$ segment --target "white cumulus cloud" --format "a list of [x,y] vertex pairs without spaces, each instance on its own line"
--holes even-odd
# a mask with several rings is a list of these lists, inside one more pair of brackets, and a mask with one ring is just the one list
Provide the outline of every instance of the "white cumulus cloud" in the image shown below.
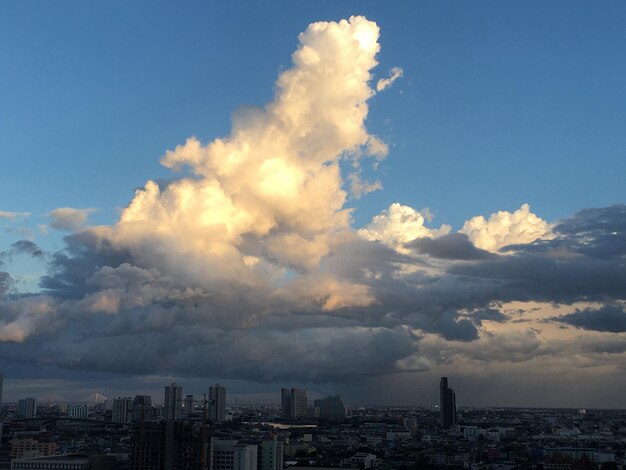
[[501,211],[494,213],[487,219],[482,216],[476,216],[466,221],[459,232],[466,234],[475,246],[485,250],[494,252],[505,246],[513,244],[529,243],[540,238],[551,238],[551,225],[530,211],[529,204],[523,204],[519,209],[513,212]]
[[434,238],[449,233],[452,228],[448,225],[442,225],[439,229],[425,227],[426,218],[431,216],[430,212],[424,215],[412,208],[398,203],[392,203],[388,209],[384,210],[378,215],[374,216],[369,224],[358,231],[359,235],[367,240],[374,241],[379,241],[401,252],[406,251],[402,245],[418,238]]

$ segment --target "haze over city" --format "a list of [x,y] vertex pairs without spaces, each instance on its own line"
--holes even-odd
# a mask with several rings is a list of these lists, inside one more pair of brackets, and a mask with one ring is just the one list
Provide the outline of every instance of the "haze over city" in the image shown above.
[[52,395],[75,401],[97,392],[110,396],[163,393],[163,385],[174,381],[196,393],[219,381],[241,402],[278,403],[280,387],[301,387],[317,398],[340,392],[347,404],[428,405],[439,403],[439,378],[453,377],[457,405],[626,408],[626,214],[624,178],[626,171],[626,5],[618,2],[476,3],[428,2],[163,2],[26,2],[4,2],[0,7],[0,189],[0,372],[4,373],[4,401]]

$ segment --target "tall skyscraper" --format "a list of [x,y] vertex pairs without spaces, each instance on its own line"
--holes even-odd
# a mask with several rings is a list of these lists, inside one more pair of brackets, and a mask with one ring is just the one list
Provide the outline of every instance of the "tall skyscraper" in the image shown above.
[[442,377],[440,383],[440,401],[441,423],[444,428],[449,428],[456,423],[456,404],[454,391],[448,385],[448,381],[447,377]]
[[151,395],[136,395],[132,402],[132,421],[135,422],[148,421],[152,420],[152,410]]
[[313,401],[316,414],[320,418],[337,420],[345,418],[346,412],[344,403],[340,394]]
[[188,417],[192,415],[194,411],[194,400],[193,395],[186,395],[184,402],[184,414],[187,418]]
[[226,388],[217,383],[213,386],[209,388],[208,406],[209,415],[209,419],[214,422],[223,422],[225,419],[225,417]]
[[112,421],[120,423],[128,423],[131,421],[132,399],[131,397],[119,397],[113,400],[112,415]]
[[25,398],[18,401],[17,413],[19,417],[24,418],[36,418],[36,402],[35,398]]
[[178,386],[175,382],[170,385],[165,387],[164,418],[167,420],[177,420],[181,419],[182,415],[182,387]]
[[293,419],[306,417],[307,413],[307,398],[305,390],[292,388],[290,389],[283,388],[281,391],[281,397],[282,417],[284,418]]

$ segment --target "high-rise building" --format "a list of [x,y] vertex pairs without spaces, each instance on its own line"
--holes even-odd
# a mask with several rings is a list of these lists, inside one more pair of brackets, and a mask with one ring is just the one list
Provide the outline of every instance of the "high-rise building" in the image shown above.
[[112,415],[112,421],[120,423],[127,423],[131,422],[132,414],[131,416],[132,406],[132,397],[119,397],[113,400]]
[[0,373],[0,406],[2,403],[3,385],[3,381],[4,377],[2,373]]
[[223,422],[225,418],[226,388],[217,383],[213,386],[209,388],[208,407],[209,415],[209,419],[214,422]]
[[456,404],[454,391],[448,385],[448,381],[447,377],[442,377],[440,383],[440,401],[441,423],[443,428],[449,428],[456,423]]
[[19,418],[36,418],[36,402],[35,398],[25,398],[18,401],[17,413]]
[[257,446],[252,444],[246,444],[240,443],[236,440],[214,440],[212,443],[212,470],[257,470]]
[[345,418],[346,414],[346,410],[341,395],[336,395],[332,396],[329,396],[323,399],[314,400],[314,410],[316,415],[324,419],[339,420]]
[[208,432],[205,426],[189,421],[181,421],[169,420],[160,422],[144,423],[135,426],[131,435],[129,462],[129,470],[209,470],[210,452]]
[[281,398],[282,416],[283,418],[292,419],[302,418],[307,416],[307,398],[305,390],[292,388],[290,389],[283,388],[281,391]]
[[188,417],[192,415],[194,411],[194,399],[193,395],[186,395],[184,402],[184,414],[187,418]]
[[257,447],[257,470],[283,470],[283,442],[278,440],[276,436],[271,439],[263,440]]
[[132,421],[135,422],[148,421],[152,420],[152,410],[151,395],[136,395],[132,402]]
[[170,385],[165,387],[164,418],[167,420],[177,420],[181,419],[182,415],[182,387],[178,386],[175,382]]

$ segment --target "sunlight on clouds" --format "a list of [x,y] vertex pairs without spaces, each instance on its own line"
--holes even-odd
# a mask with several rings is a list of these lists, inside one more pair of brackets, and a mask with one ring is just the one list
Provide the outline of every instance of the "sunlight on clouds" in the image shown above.
[[432,238],[441,236],[450,232],[451,226],[443,224],[439,229],[431,229],[425,226],[425,217],[420,213],[411,207],[402,205],[398,203],[393,203],[390,207],[374,217],[368,225],[358,231],[359,235],[367,240],[374,241],[379,241],[401,252],[408,252],[407,248],[403,248],[403,244],[419,238],[427,237]]
[[531,212],[528,204],[524,204],[515,212],[500,211],[491,215],[488,220],[481,216],[476,216],[466,221],[459,232],[466,234],[476,247],[489,251],[497,251],[506,245],[529,243],[541,238],[552,238],[551,225]]

